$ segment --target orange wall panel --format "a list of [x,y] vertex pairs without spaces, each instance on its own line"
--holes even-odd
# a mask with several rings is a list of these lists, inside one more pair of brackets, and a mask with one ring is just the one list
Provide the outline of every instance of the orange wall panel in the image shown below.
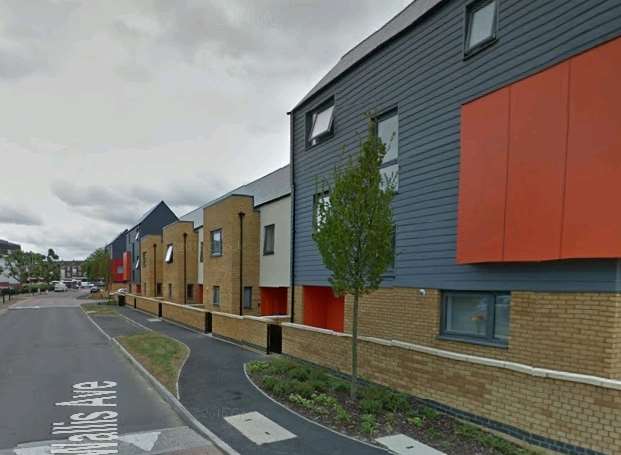
[[342,332],[344,327],[344,297],[335,297],[330,287],[316,286],[305,286],[303,289],[304,324],[316,327],[328,329]]
[[509,108],[509,89],[505,88],[462,106],[460,179],[459,192],[459,216],[457,246],[457,262],[464,263],[498,261],[503,260],[503,253],[508,146]]
[[260,287],[261,301],[261,315],[265,316],[270,315],[283,315],[287,314],[287,287]]
[[558,259],[560,252],[562,225],[567,134],[567,110],[569,63],[566,62],[514,84],[510,88],[511,97],[507,195],[504,249],[504,259],[513,261]]
[[562,245],[562,257],[591,258],[621,257],[621,210],[616,206],[621,187],[621,37],[573,58],[571,62],[569,114],[569,138],[568,143],[565,215]]

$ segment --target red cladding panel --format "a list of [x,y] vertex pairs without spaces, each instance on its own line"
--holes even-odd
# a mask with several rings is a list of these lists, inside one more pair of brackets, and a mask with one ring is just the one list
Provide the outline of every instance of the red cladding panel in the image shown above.
[[550,260],[559,258],[561,241],[567,134],[567,110],[569,63],[565,62],[512,85],[510,89],[510,124],[507,195],[504,254],[504,261]]
[[509,89],[505,88],[467,104],[462,107],[461,151],[457,251],[457,262],[464,263],[499,261],[503,260],[503,240],[505,216],[505,202],[507,177],[509,109]]
[[278,287],[274,288],[270,287],[263,287],[260,289],[261,295],[261,313],[263,316],[272,315],[283,315],[287,314],[287,288],[283,287]]
[[562,257],[587,258],[621,257],[621,211],[617,206],[619,191],[621,187],[621,37],[572,59],[570,76],[569,133],[567,161],[566,199],[562,249]]
[[[123,260],[121,259],[115,259],[111,261],[111,271],[112,281],[115,282],[121,282],[124,280],[123,275]],[[119,269],[121,270],[119,273]]]
[[127,251],[123,253],[123,281],[129,281],[130,277],[131,266],[131,262],[129,252],[127,252]]
[[304,324],[313,326],[342,332],[344,327],[344,297],[335,297],[330,287],[310,286],[305,286],[303,292]]

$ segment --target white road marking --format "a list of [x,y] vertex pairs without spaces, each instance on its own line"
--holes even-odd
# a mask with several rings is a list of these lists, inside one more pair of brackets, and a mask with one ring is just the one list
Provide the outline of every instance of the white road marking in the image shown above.
[[148,452],[152,450],[158,440],[161,433],[159,430],[155,432],[137,433],[124,435],[119,437],[119,440],[133,445],[143,450]]
[[258,445],[280,441],[294,438],[297,436],[261,414],[257,412],[251,412],[249,413],[226,417],[225,420],[253,442]]
[[375,440],[392,451],[400,455],[445,455],[444,453],[439,451],[420,442],[403,434],[397,434],[379,438]]
[[157,318],[150,318],[146,320],[149,322],[161,322],[161,319]]
[[17,448],[13,450],[16,455],[50,455],[50,446],[41,446],[37,447]]

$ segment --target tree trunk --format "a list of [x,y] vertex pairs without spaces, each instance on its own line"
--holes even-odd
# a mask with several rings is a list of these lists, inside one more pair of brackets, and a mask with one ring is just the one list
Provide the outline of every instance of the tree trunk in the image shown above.
[[352,400],[355,400],[357,395],[357,348],[358,316],[358,303],[359,297],[357,292],[354,295],[353,313],[352,336],[352,370],[351,381],[350,396]]

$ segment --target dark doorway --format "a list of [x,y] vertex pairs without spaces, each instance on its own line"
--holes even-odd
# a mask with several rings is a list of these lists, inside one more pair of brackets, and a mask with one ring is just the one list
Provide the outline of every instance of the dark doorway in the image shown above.
[[282,327],[277,324],[268,324],[267,331],[267,353],[282,353]]

